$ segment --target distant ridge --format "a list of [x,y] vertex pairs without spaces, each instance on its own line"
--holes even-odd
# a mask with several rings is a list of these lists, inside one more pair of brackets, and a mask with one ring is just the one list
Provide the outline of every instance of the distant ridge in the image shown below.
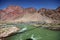
[[36,21],[49,23],[60,23],[60,7],[57,8],[53,10],[51,9],[42,8],[38,10],[36,8],[32,7],[28,8],[24,8],[19,6],[15,6],[11,5],[13,6],[8,6],[8,7],[1,10],[0,11],[0,21],[13,22],[25,22]]

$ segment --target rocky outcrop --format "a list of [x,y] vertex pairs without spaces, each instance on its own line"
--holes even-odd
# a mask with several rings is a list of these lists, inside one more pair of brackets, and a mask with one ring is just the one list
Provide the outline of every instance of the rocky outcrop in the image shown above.
[[26,11],[30,13],[34,13],[38,10],[32,7],[29,8],[25,8],[25,12]]
[[59,11],[59,7],[57,10],[47,9],[43,8],[38,11],[38,12],[42,14],[40,15],[44,15],[49,18],[53,20],[53,23],[60,23],[60,13],[57,11]]
[[6,27],[4,28],[0,28],[0,38],[3,38],[8,36],[12,34],[13,33],[15,33],[20,29],[16,27]]
[[9,6],[8,8],[2,9],[4,10],[0,12],[1,16],[1,20],[3,21],[8,20],[13,20],[24,15],[23,10],[24,9],[18,6]]
[[43,8],[42,8],[38,10],[39,14],[41,12],[46,12],[47,9]]
[[55,10],[58,11],[60,14],[60,7],[59,7]]
[[49,23],[60,23],[60,14],[59,10],[60,12],[60,7],[55,10],[54,8],[54,10],[50,9],[48,9],[42,8],[37,11],[36,9],[32,7],[28,8],[24,8],[17,6],[10,6],[2,10],[0,10],[0,20],[3,21],[7,21],[12,22],[10,21],[14,22],[18,22],[16,21],[21,22],[25,22],[36,21],[40,21],[41,23],[41,21]]

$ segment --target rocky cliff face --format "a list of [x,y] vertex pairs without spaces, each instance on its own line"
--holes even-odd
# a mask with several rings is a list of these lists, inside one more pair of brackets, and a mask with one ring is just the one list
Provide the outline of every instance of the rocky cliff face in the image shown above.
[[51,10],[53,9],[48,9],[42,8],[38,10],[36,10],[36,9],[32,7],[28,8],[24,8],[17,6],[10,6],[2,10],[0,10],[0,20],[3,21],[18,22],[23,22],[36,21],[44,22],[51,23],[53,22],[54,24],[54,22],[57,23],[55,22],[60,23],[60,7],[56,8],[58,9]]
[[0,12],[1,16],[1,20],[5,20],[3,21],[8,20],[12,20],[18,18],[19,16],[23,16],[24,12],[23,14],[23,8],[22,8],[18,6],[9,6],[9,7],[4,9]]
[[42,14],[40,15],[44,15],[49,18],[53,20],[55,24],[56,23],[60,23],[60,14],[59,10],[60,12],[59,8],[60,10],[59,6],[56,10],[54,9],[55,10],[49,9],[47,9],[43,8],[38,11],[40,13]]
[[60,14],[60,7],[59,7],[55,10],[58,11]]

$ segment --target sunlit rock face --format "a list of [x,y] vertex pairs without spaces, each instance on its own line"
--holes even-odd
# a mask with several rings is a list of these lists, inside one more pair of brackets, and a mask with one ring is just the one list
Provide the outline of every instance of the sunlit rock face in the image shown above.
[[59,10],[60,12],[60,7],[57,7],[59,8],[52,10],[54,9],[50,9],[42,8],[38,10],[36,10],[36,9],[32,7],[28,8],[25,8],[17,6],[8,6],[8,7],[2,10],[0,10],[0,20],[4,21],[8,21],[12,22],[10,21],[15,22],[13,21],[18,22],[16,21],[21,22],[23,21],[24,22],[37,21],[41,21],[39,22],[43,21],[44,22],[43,20],[45,20],[45,22],[50,23],[52,23],[53,20],[53,24],[55,22],[56,23],[60,23],[60,14]]
[[13,33],[17,32],[19,29],[20,28],[14,27],[8,27],[4,28],[0,28],[0,38],[6,37],[12,34]]
[[7,8],[3,9],[4,11],[8,13],[11,12],[16,11],[23,12],[23,8],[18,6],[8,6]]
[[25,12],[26,11],[30,13],[35,13],[37,10],[35,8],[31,7],[29,8],[25,8]]
[[46,12],[47,9],[43,8],[42,8],[37,11],[39,12]]
[[57,10],[49,9],[47,9],[43,8],[38,11],[38,12],[42,14],[40,15],[44,15],[49,18],[53,20],[54,23],[60,23],[60,13],[57,11],[59,11],[59,7]]
[[[3,8],[3,12],[1,12],[1,16],[3,17],[0,18],[4,18],[1,20],[11,20],[15,19],[24,15],[23,10],[23,8],[18,6],[10,6],[8,7],[4,9]],[[5,15],[4,16],[4,14],[5,14]]]

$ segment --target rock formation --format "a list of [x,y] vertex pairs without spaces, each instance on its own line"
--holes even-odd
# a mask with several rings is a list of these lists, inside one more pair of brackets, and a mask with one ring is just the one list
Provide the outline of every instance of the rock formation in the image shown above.
[[60,7],[56,8],[58,9],[51,10],[53,9],[48,9],[42,8],[38,10],[36,10],[36,9],[32,7],[28,8],[24,8],[17,6],[10,6],[2,10],[0,10],[0,20],[2,21],[15,22],[24,22],[37,21],[49,23],[60,23]]
[[19,29],[20,28],[14,27],[6,27],[4,28],[0,28],[0,38],[3,38],[8,36],[12,34],[13,33],[17,32]]

